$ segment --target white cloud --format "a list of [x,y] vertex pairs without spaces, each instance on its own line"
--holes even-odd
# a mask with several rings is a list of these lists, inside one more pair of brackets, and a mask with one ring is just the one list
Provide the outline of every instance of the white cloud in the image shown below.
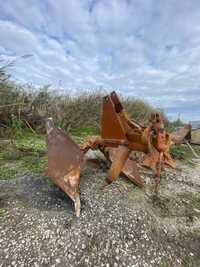
[[0,24],[0,30],[1,34],[0,41],[0,45],[10,52],[15,53],[18,55],[22,55],[28,53],[32,51],[36,51],[38,49],[37,44],[38,46],[37,39],[34,34],[24,28],[21,27],[9,21],[2,21],[1,19]]
[[[24,0],[16,1],[1,1],[0,20],[0,54],[5,58],[21,56],[25,54],[33,54],[31,58],[17,61],[16,65],[13,71],[13,75],[17,80],[38,85],[44,84],[61,85],[72,92],[83,89],[97,89],[101,86],[109,90],[116,89],[124,95],[139,97],[149,101],[157,106],[165,108],[170,115],[176,116],[181,111],[186,120],[190,117],[200,116],[200,111],[197,107],[199,102],[200,90],[200,6],[199,0],[183,1],[170,0],[166,1],[140,0],[109,0],[76,0],[70,1],[62,0],[58,1],[50,0],[46,1],[32,0],[28,1]],[[194,109],[196,114],[191,114]]]

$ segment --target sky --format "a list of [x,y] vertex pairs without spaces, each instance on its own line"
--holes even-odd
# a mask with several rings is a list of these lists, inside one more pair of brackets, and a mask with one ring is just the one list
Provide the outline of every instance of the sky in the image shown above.
[[[0,58],[7,62],[16,60],[15,66],[9,70],[16,81],[25,84],[31,84],[37,87],[50,84],[62,92],[76,94],[83,90],[103,90],[107,92],[114,90],[125,96],[130,96],[142,99],[157,107],[162,108],[172,120],[180,117],[183,121],[200,120],[200,0],[194,0],[50,0],[0,0]],[[31,55],[30,57],[20,58],[24,55]]]

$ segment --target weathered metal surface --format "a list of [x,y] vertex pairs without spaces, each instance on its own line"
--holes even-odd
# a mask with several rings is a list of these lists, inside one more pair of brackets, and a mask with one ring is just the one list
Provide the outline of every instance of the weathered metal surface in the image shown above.
[[71,138],[65,134],[62,130],[55,128],[51,119],[48,119],[46,123],[47,136],[48,148],[48,167],[46,173],[53,181],[56,184],[74,201],[76,215],[79,216],[80,212],[80,200],[79,193],[80,175],[81,169],[83,165],[83,157],[84,155],[77,144],[75,144]]
[[[79,195],[80,175],[83,164],[86,159],[83,155],[90,149],[102,151],[111,164],[108,174],[107,179],[109,183],[115,181],[121,173],[138,186],[142,188],[144,184],[139,174],[136,162],[129,158],[131,151],[137,151],[146,153],[146,157],[142,163],[142,165],[152,169],[154,171],[156,184],[155,190],[157,192],[160,181],[161,173],[165,165],[170,167],[175,168],[175,162],[170,155],[170,147],[172,143],[178,144],[189,135],[191,128],[187,127],[181,129],[178,133],[170,135],[165,131],[163,119],[159,113],[153,113],[150,118],[150,125],[146,127],[136,121],[131,120],[125,111],[116,93],[112,92],[111,94],[105,97],[103,101],[101,125],[101,137],[91,137],[80,147],[74,143],[72,139],[59,129],[56,129],[53,125],[52,120],[47,120],[46,126],[48,139],[48,166],[47,173],[52,179],[63,191],[67,193],[74,202],[77,216],[80,214],[80,199]],[[92,166],[98,167],[99,163],[95,160],[87,162]]]
[[123,111],[123,107],[115,91],[114,91],[112,92],[111,92],[110,96],[115,108],[116,113],[119,113]]
[[190,124],[186,125],[185,126],[180,128],[175,132],[171,134],[171,139],[174,143],[178,145],[179,144],[181,144],[184,140],[185,139],[190,141],[191,139],[191,132],[192,128]]
[[150,126],[145,129],[143,133],[143,138],[147,144],[148,149],[147,153],[147,157],[145,159],[142,163],[142,165],[151,168],[154,172],[156,177],[160,177],[161,176],[161,172],[164,168],[165,165],[175,168],[175,163],[173,159],[171,157],[169,153],[171,142],[171,136],[165,131],[164,126],[164,122],[160,114],[158,113],[154,113],[151,115],[150,122]]
[[128,125],[130,127],[133,129],[138,128],[136,129],[141,129],[146,128],[143,125],[136,121],[132,119],[131,121],[128,115],[124,109],[120,101],[118,96],[114,90],[112,93],[111,91],[110,97],[113,103],[115,108],[115,112],[118,114],[119,114],[120,118],[121,119],[123,124],[126,124],[126,128],[125,126],[126,129]]
[[144,186],[143,180],[141,179],[136,162],[132,160],[128,157],[131,151],[128,149],[121,146],[117,147],[119,148],[108,148],[107,147],[106,152],[108,152],[108,158],[112,163],[109,173],[109,177],[111,181],[116,180],[120,173],[124,175],[135,184],[141,188]]
[[154,171],[155,175],[157,172],[156,168],[158,160],[159,160],[159,152],[155,149],[153,149],[153,152],[149,153],[142,163],[142,165],[146,167],[150,168]]
[[113,149],[109,151],[110,158],[112,163],[108,173],[108,177],[107,178],[109,182],[112,182],[116,180],[120,174],[129,156],[130,152],[129,148],[124,146],[120,146],[117,148]]
[[102,114],[101,125],[101,137],[104,139],[122,139],[122,140],[126,139],[125,132],[122,124],[118,115],[115,110],[115,107],[110,96],[106,96],[104,99],[103,104]]

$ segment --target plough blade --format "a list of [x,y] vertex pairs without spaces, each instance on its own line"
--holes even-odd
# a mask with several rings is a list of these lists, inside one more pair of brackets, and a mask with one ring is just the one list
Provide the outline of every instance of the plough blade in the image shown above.
[[153,170],[155,174],[156,172],[157,163],[159,162],[159,152],[157,150],[153,149],[153,151],[147,155],[147,156],[142,163],[142,166],[144,166]]
[[74,143],[72,139],[68,136],[61,130],[54,127],[52,119],[48,119],[46,123],[47,138],[48,146],[48,167],[46,173],[53,181],[56,184],[74,201],[75,210],[77,217],[80,215],[80,197],[79,192],[80,178],[80,174],[84,159],[84,155],[77,144]]
[[190,140],[191,140],[191,128],[192,128],[190,124],[188,124],[183,127],[178,129],[177,131],[172,133],[171,136],[172,141],[176,144],[179,145],[185,140],[183,139]]
[[144,183],[139,173],[138,168],[136,162],[128,158],[122,170],[122,173],[136,185],[141,188],[145,187],[144,186]]
[[136,164],[133,160],[129,159],[130,150],[128,148],[123,146],[119,146],[118,148],[107,148],[109,159],[112,163],[111,167],[109,171],[109,180],[113,181],[117,179],[121,172],[123,174],[135,184],[141,188],[144,186],[143,180],[141,178]]
[[111,182],[115,181],[117,179],[121,172],[125,164],[125,163],[129,156],[130,152],[130,151],[127,147],[123,146],[119,146],[118,148],[113,149],[112,148],[110,153],[109,151],[109,155],[112,163],[108,173],[108,181]]
[[148,155],[143,162],[142,165],[152,169],[156,177],[156,186],[155,190],[157,193],[162,171],[166,165],[175,169],[175,163],[170,154],[170,146],[173,144],[179,144],[186,140],[191,140],[191,127],[189,124],[175,133],[169,134],[165,131],[163,117],[157,112],[151,115],[149,126],[145,126],[136,121],[130,119],[123,107],[116,93],[112,92],[111,94],[106,96],[103,101],[101,124],[101,137],[94,136],[89,138],[81,147],[74,143],[72,139],[66,135],[63,131],[54,127],[52,119],[47,119],[46,125],[48,144],[48,163],[47,174],[74,202],[77,217],[80,213],[80,197],[79,192],[80,178],[80,174],[84,164],[91,164],[88,166],[98,167],[100,163],[97,159],[87,159],[86,154],[88,150],[99,150],[104,153],[105,157],[112,164],[108,173],[108,181],[111,182],[115,181],[121,173],[123,174],[134,183],[141,188],[145,185],[141,178],[135,161],[131,160],[129,157],[131,151],[143,152]]

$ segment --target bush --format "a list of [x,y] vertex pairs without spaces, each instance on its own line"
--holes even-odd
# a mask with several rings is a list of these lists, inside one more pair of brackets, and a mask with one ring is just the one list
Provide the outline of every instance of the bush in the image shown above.
[[[94,92],[83,92],[74,97],[68,95],[62,96],[55,93],[55,91],[50,90],[48,85],[36,90],[36,89],[30,86],[18,86],[7,79],[1,79],[1,77],[6,77],[4,69],[0,75],[0,123],[1,133],[8,128],[20,132],[20,129],[29,127],[40,132],[44,130],[44,123],[43,119],[47,117],[52,117],[57,125],[68,131],[86,129],[92,130],[94,132],[98,132],[100,127],[100,123],[102,99],[105,94],[104,92],[100,93]],[[150,113],[155,110],[153,107],[143,101],[132,98],[121,98],[124,106],[131,118],[136,119],[143,123],[147,123]]]
[[170,154],[171,154],[173,158],[178,159],[185,159],[186,152],[184,148],[181,146],[172,146],[170,150]]

